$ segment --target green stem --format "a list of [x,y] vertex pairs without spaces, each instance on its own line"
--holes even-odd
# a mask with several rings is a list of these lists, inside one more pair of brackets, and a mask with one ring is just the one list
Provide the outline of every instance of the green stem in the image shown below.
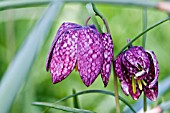
[[144,112],[148,111],[147,110],[147,99],[145,95],[145,93],[143,97],[144,101]]
[[[143,13],[143,30],[144,32],[147,28],[147,8],[144,8]],[[148,111],[147,110],[147,99],[145,95],[145,93],[143,97],[144,101],[143,105],[144,107],[144,112]],[[145,50],[146,40],[146,33],[144,33],[143,36],[143,44],[142,45]]]
[[[144,32],[147,28],[147,8],[144,8],[143,13],[143,30]],[[146,40],[146,35],[148,34],[144,33],[143,36],[143,41],[142,45],[145,50]]]
[[135,37],[127,44],[124,46],[116,56],[116,57],[121,53],[130,45],[139,38],[145,33],[149,31],[159,25],[169,20],[170,20],[170,17],[168,17],[156,23],[145,30],[141,33],[139,34]]
[[93,8],[94,4],[93,6],[92,3],[88,3],[86,6],[86,7],[91,18],[97,30],[101,33],[102,33],[102,31],[100,25],[99,25],[95,16],[96,15]]
[[92,3],[93,9],[97,16],[99,16],[103,21],[105,25],[107,32],[108,33],[110,34],[110,31],[109,26],[107,22],[105,17],[99,12],[94,4],[95,3]]
[[[117,77],[115,71],[114,72],[114,87],[115,95],[116,109],[116,113],[120,113],[120,108],[119,101],[118,90],[118,86]],[[114,69],[113,68],[113,70],[114,70]]]
[[[99,93],[108,95],[115,96],[115,94],[111,92],[103,90],[87,90],[83,91],[70,95],[63,98],[55,102],[55,104],[56,104],[63,101],[76,96],[81,95],[82,95],[90,93]],[[133,108],[125,99],[120,96],[118,96],[119,100],[120,100],[125,104],[131,109],[133,113],[137,113],[136,112]],[[43,113],[47,112],[49,108],[45,109],[45,111]]]
[[[79,106],[78,97],[76,95],[73,99],[74,108],[81,108]],[[74,88],[73,90],[73,94],[76,94],[76,90]]]
[[[156,8],[157,8],[157,4],[158,2],[145,1],[139,0],[141,1],[129,0],[94,0],[96,1],[92,0],[64,0],[62,1],[67,3],[72,2],[83,3],[87,3],[91,2],[103,4],[116,5],[120,5],[135,6],[143,8],[143,7]],[[52,1],[50,0],[42,0],[44,1],[40,0],[30,0],[28,1],[1,1],[0,4],[0,10],[4,10],[14,8],[30,7],[36,6],[45,5],[46,5],[50,3]]]

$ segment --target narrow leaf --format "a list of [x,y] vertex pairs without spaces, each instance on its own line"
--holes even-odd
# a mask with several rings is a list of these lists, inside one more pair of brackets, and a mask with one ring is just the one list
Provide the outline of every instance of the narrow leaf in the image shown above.
[[10,106],[11,106],[15,97],[23,83],[27,76],[31,67],[33,64],[35,57],[36,59],[37,54],[41,48],[44,41],[47,37],[46,36],[48,33],[55,17],[58,13],[60,8],[61,8],[62,4],[61,2],[57,2],[52,4],[51,4],[44,14],[37,23],[34,28],[27,37],[25,41],[13,60],[12,61],[2,78],[0,86],[0,113],[6,113],[10,110]]
[[73,108],[60,105],[57,105],[53,103],[43,102],[34,102],[31,104],[38,106],[43,106],[53,108],[60,110],[67,111],[67,112],[80,113],[95,113],[93,112],[88,110]]
[[[108,95],[115,96],[115,94],[111,92],[102,90],[87,90],[83,91],[70,95],[63,98],[55,102],[55,104],[59,103],[60,102],[68,99],[76,96],[81,95],[92,93],[99,93]],[[129,107],[129,108],[133,113],[137,113],[136,112],[133,108],[125,99],[120,96],[119,95],[119,100],[120,100]],[[45,109],[44,113],[48,111],[48,107],[47,109]]]
[[[145,7],[152,8],[156,8],[158,3],[158,2],[149,1],[145,1],[139,0],[141,1],[131,0],[61,0],[64,2],[70,2],[75,3],[73,2],[83,3],[87,3],[91,2],[104,4],[113,5],[121,5],[130,6],[134,6],[142,8]],[[1,1],[0,4],[0,10],[4,10],[12,8],[20,8],[24,7],[37,6],[47,4],[51,1],[49,0],[28,0],[30,1],[26,0],[25,1],[19,0],[21,1],[17,0],[19,1],[14,0],[16,1]]]

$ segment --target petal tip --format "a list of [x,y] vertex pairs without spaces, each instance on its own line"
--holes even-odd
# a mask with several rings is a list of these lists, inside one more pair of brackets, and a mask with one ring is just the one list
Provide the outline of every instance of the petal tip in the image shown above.
[[83,81],[84,84],[88,87],[91,85],[91,84],[92,83],[88,82]]
[[109,82],[105,83],[104,82],[104,87],[107,87],[108,83]]

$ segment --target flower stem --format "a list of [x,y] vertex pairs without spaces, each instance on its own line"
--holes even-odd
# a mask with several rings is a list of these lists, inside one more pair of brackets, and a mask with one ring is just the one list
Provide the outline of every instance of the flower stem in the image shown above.
[[147,99],[145,95],[145,93],[143,97],[144,101],[144,112],[148,111],[147,110]]
[[[151,1],[145,2],[141,0],[142,1],[127,0],[129,1],[123,0],[94,0],[96,1],[92,0],[62,0],[63,2],[68,3],[72,2],[73,3],[87,3],[91,2],[103,4],[116,5],[124,5],[131,6],[144,7],[157,8],[158,2],[149,2]],[[30,7],[40,6],[41,5],[46,5],[50,3],[52,1],[48,0],[31,0],[29,1],[1,1],[0,8],[0,10],[4,10],[14,8]]]
[[95,26],[98,31],[98,32],[102,33],[102,31],[100,25],[99,25],[97,20],[95,16],[96,15],[94,11],[92,3],[88,3],[86,6],[86,7],[91,18]]
[[88,17],[85,23],[85,26],[87,26],[89,20],[92,18],[92,20],[99,32],[102,33],[101,27],[99,25],[96,18],[94,17],[97,16],[98,16],[102,19],[107,31],[107,33],[111,34],[110,33],[110,30],[107,22],[105,17],[98,11],[94,3],[90,3],[86,5],[88,11],[90,15],[90,17]]
[[[147,10],[146,6],[143,10],[143,30],[144,32],[147,28]],[[147,110],[147,99],[145,94],[144,93],[143,100],[144,98],[143,104],[144,108],[144,112],[148,111]],[[146,40],[146,33],[144,33],[143,36],[143,41],[142,45],[145,50]],[[147,1],[148,0],[146,0],[146,1]]]
[[[144,32],[147,28],[147,8],[144,8],[143,11],[143,30]],[[144,107],[144,112],[148,111],[147,110],[147,99],[145,93],[143,97],[144,101],[143,105]],[[143,41],[142,45],[145,50],[146,40],[146,33],[144,33],[143,36]]]
[[[118,89],[117,77],[115,71],[114,72],[114,89],[115,95],[116,109],[116,113],[120,113],[120,107],[119,102]],[[114,71],[114,68],[113,69]]]
[[139,34],[135,37],[127,44],[122,48],[116,56],[116,57],[121,53],[131,44],[139,38],[145,33],[149,31],[159,25],[169,20],[170,20],[170,17],[168,17],[154,24]]
[[92,18],[89,16],[86,20],[84,25],[87,26],[88,25],[88,21]]
[[[143,11],[143,30],[144,32],[147,28],[147,8],[144,8]],[[142,45],[145,50],[146,40],[146,33],[144,33],[143,36],[143,41]]]
[[105,17],[99,12],[94,4],[95,3],[92,3],[93,9],[97,16],[99,16],[103,21],[105,25],[107,32],[108,33],[110,34],[110,30],[107,22]]
[[[79,109],[80,108],[78,100],[78,97],[76,96],[72,98],[74,99],[73,100],[74,108],[78,108]],[[73,94],[76,94],[76,90],[74,89],[72,90]]]

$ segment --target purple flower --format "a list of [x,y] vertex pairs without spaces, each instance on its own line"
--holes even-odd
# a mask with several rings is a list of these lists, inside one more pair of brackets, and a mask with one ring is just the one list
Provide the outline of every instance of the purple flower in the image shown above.
[[54,84],[59,82],[66,78],[72,71],[74,68],[79,70],[80,75],[82,80],[86,86],[90,86],[94,81],[100,73],[103,81],[104,85],[107,86],[109,79],[111,69],[111,65],[113,56],[113,44],[112,40],[111,35],[106,33],[102,34],[100,34],[97,30],[94,25],[86,26],[83,27],[77,24],[71,23],[63,23],[60,27],[52,44],[52,46],[48,55],[47,61],[46,64],[46,71],[50,70],[51,76],[52,76],[52,80]]
[[137,100],[143,91],[147,98],[148,98],[151,100],[156,100],[156,99],[158,95],[158,81],[159,69],[158,62],[155,55],[153,51],[144,50],[142,47],[138,46],[133,46],[119,55],[115,60],[114,62],[115,72],[117,75],[121,83],[121,87],[125,95],[129,95],[130,94],[133,99]]

